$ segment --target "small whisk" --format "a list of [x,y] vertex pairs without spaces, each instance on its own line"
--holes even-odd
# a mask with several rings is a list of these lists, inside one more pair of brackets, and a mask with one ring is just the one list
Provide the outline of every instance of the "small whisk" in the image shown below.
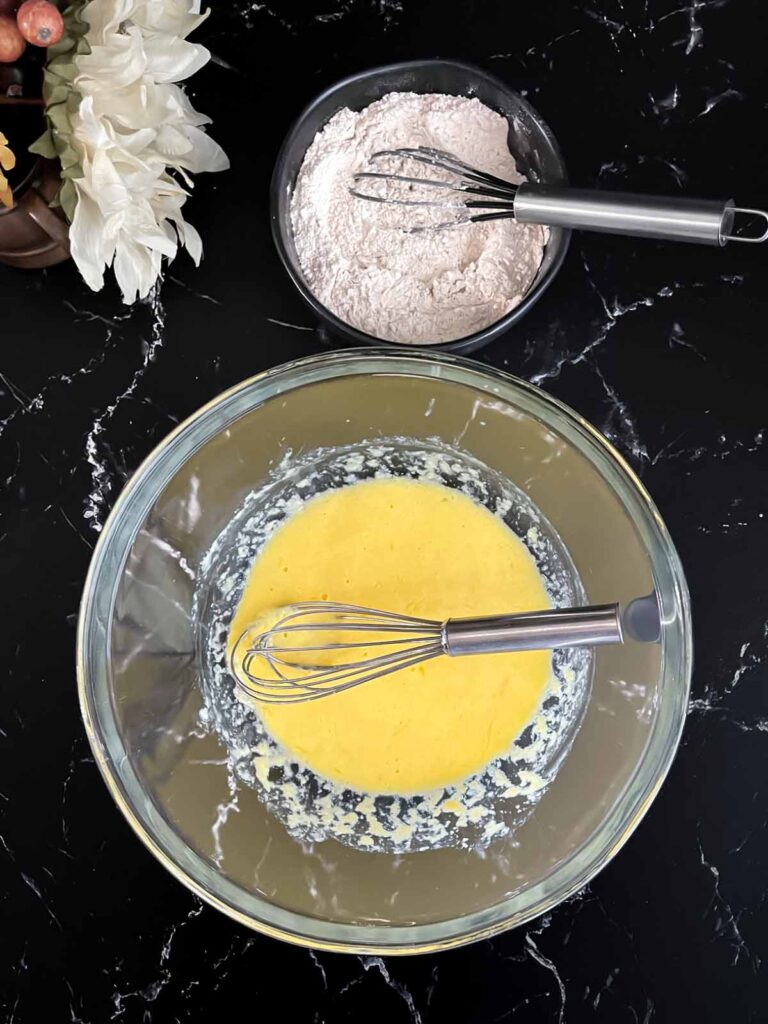
[[[519,186],[505,180],[478,170],[448,153],[430,147],[418,147],[378,151],[370,157],[371,163],[383,158],[392,158],[430,165],[451,175],[453,179],[420,177],[377,171],[358,172],[353,177],[354,187],[350,187],[350,193],[359,199],[395,205],[449,209],[460,211],[453,220],[434,225],[414,226],[409,229],[412,233],[442,229],[460,224],[507,218],[514,218],[514,202]],[[417,197],[419,188],[447,193],[461,193],[465,196],[477,196],[482,198],[465,198],[453,203],[446,197],[429,199]],[[362,192],[357,185],[386,186],[383,192]],[[470,211],[484,209],[492,212],[474,214]],[[393,192],[389,185],[395,185],[397,190]]]
[[448,619],[444,622],[335,602],[302,602],[276,611],[269,626],[256,624],[241,635],[230,654],[229,669],[243,692],[259,702],[284,704],[305,702],[335,694],[444,655],[452,657],[476,654],[504,653],[572,646],[592,646],[623,643],[626,635],[643,642],[656,642],[660,635],[660,615],[655,594],[631,601],[622,612],[618,604],[540,611],[502,616]]
[[[632,236],[694,242],[723,246],[729,241],[757,243],[768,240],[768,214],[764,210],[736,207],[732,200],[723,201],[676,197],[652,196],[541,184],[530,181],[516,184],[477,169],[449,153],[430,147],[405,147],[375,152],[370,158],[371,167],[380,168],[382,160],[425,164],[443,173],[437,178],[376,170],[361,171],[353,175],[349,191],[360,200],[411,207],[436,208],[452,211],[451,219],[434,224],[410,226],[407,230],[411,233],[442,230],[464,224],[511,218],[519,222]],[[755,233],[755,221],[762,221],[762,232]]]

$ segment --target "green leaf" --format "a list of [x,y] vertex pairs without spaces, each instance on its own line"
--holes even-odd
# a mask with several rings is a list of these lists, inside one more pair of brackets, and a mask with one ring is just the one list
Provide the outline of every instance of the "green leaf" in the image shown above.
[[66,180],[62,185],[58,197],[60,203],[69,222],[73,222],[77,200],[77,191],[72,181]]
[[73,218],[77,202],[77,192],[72,180],[83,176],[78,156],[70,142],[72,118],[79,108],[81,97],[74,83],[78,73],[77,58],[80,54],[90,53],[91,49],[85,37],[89,27],[82,16],[86,0],[74,0],[63,12],[64,34],[59,42],[48,49],[43,84],[43,97],[48,128],[30,148],[31,152],[50,159],[59,159],[62,169],[62,185],[53,204],[61,205],[69,221]]
[[56,147],[50,129],[46,129],[44,133],[29,147],[29,151],[32,153],[48,159],[56,159],[57,155]]

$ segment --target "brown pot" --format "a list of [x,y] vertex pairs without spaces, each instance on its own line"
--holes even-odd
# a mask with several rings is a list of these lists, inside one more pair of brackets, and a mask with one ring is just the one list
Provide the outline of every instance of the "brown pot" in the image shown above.
[[55,161],[39,158],[26,177],[13,192],[15,203],[11,209],[0,206],[0,263],[20,268],[33,269],[48,267],[65,261],[70,255],[68,225],[60,209],[52,209],[49,204],[55,197],[60,186],[59,165]]

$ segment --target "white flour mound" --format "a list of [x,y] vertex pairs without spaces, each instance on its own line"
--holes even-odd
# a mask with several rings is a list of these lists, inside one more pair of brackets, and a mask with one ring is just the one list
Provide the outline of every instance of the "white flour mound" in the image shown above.
[[[407,227],[443,223],[454,218],[453,210],[392,205],[365,201],[349,194],[353,173],[372,169],[368,161],[374,152],[391,148],[425,146],[445,150],[476,167],[513,182],[524,181],[508,148],[508,120],[476,99],[440,94],[390,93],[361,111],[339,110],[315,138],[305,156],[291,201],[291,218],[298,258],[311,290],[340,320],[379,338],[406,344],[427,344],[459,339],[491,325],[521,302],[541,263],[547,232],[542,226],[518,224],[511,219],[456,226],[440,231],[407,233]],[[378,159],[375,169],[418,177],[447,178],[446,173],[416,162]],[[408,198],[459,201],[457,194],[416,186]],[[382,194],[382,186],[373,183],[362,190]]]

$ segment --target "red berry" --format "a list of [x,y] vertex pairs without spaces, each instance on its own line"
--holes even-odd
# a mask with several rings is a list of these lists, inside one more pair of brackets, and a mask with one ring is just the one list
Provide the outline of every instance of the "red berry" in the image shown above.
[[21,34],[14,18],[7,15],[0,15],[0,63],[13,63],[22,55],[26,47],[26,43]]
[[47,0],[26,0],[20,7],[17,14],[17,22],[21,34],[27,42],[40,47],[48,47],[57,43],[62,37],[64,29],[62,16],[54,5]]

